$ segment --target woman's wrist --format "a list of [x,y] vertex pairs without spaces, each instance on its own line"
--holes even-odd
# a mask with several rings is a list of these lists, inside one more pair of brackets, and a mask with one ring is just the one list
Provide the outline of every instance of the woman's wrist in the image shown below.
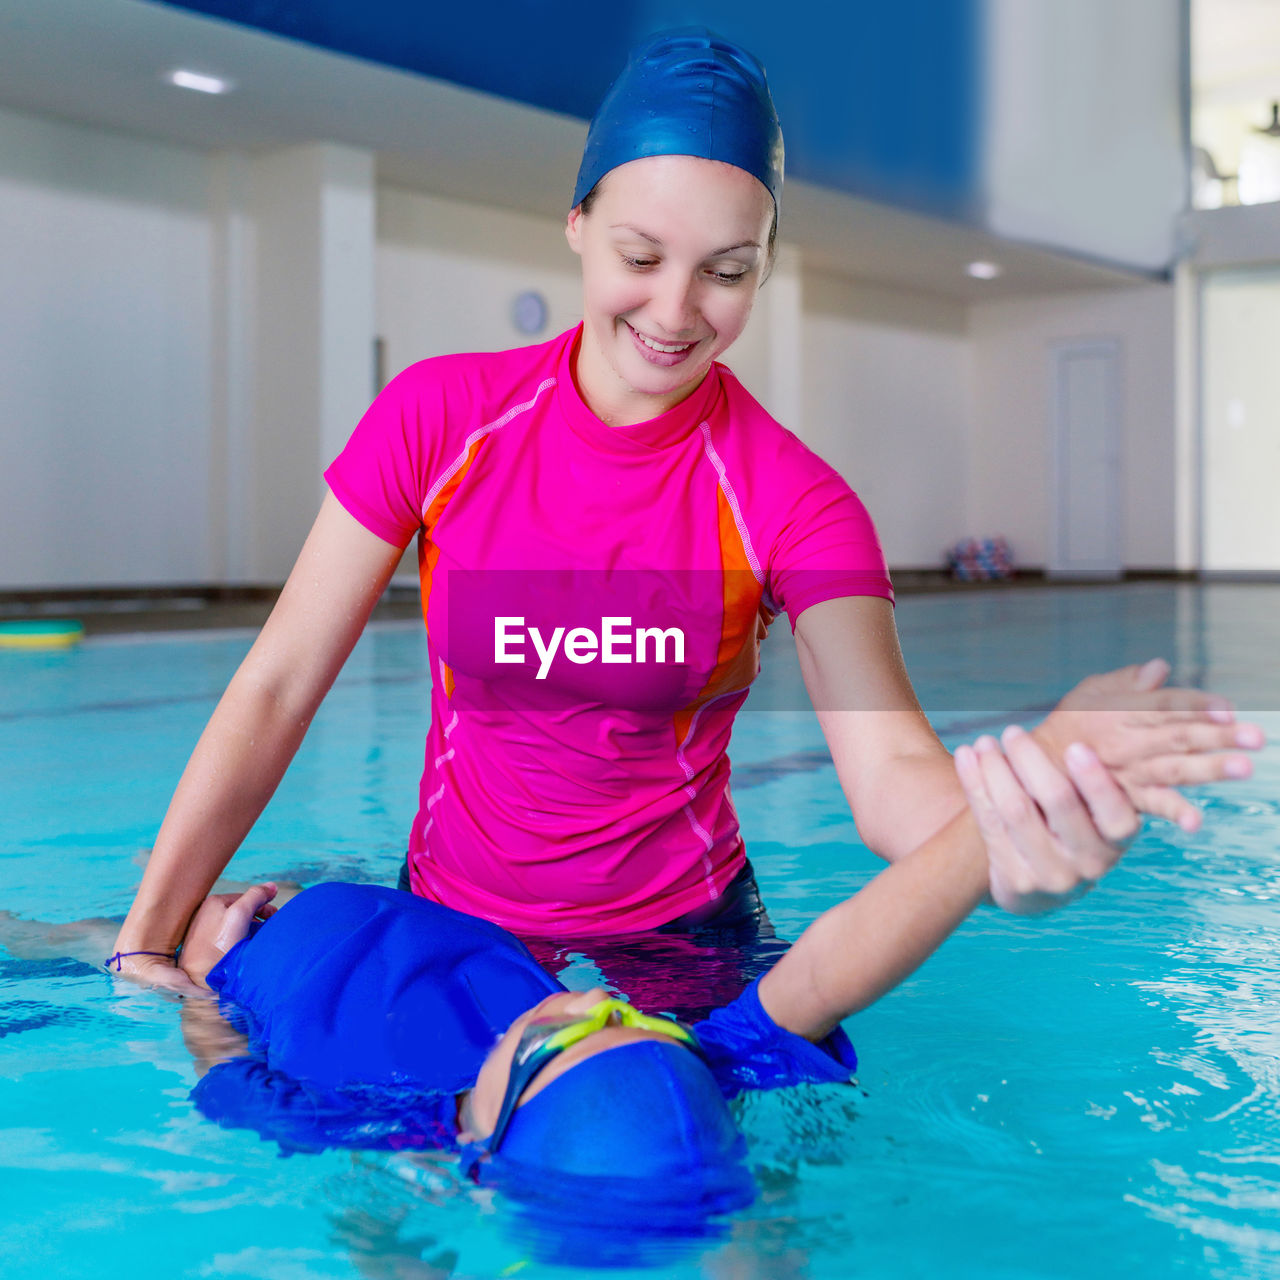
[[142,957],[161,954],[175,960],[185,938],[185,928],[175,932],[161,929],[141,929],[131,928],[127,919],[112,944],[112,953],[123,956],[136,955]]
[[199,895],[192,904],[177,903],[171,895],[152,901],[144,883],[123,922],[112,948],[120,953],[135,952],[155,952],[176,955],[185,939],[192,917],[203,899],[203,894]]
[[114,964],[116,973],[123,972],[123,961],[135,957],[157,957],[166,959],[177,964],[178,951],[133,950],[129,951],[117,951],[105,960],[105,966],[109,971]]

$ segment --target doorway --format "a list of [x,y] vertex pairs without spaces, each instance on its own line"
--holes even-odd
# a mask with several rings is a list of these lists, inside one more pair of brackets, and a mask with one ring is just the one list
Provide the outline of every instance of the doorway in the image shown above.
[[1050,547],[1048,574],[1054,577],[1116,578],[1122,573],[1120,510],[1120,342],[1111,338],[1054,345],[1052,365],[1053,423],[1055,450]]

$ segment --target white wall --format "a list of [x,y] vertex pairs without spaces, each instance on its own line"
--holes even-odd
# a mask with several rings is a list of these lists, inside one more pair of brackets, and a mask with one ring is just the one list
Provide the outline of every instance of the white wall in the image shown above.
[[[546,337],[577,323],[581,310],[578,271],[559,222],[372,185],[368,156],[318,146],[270,156],[214,155],[50,120],[0,113],[0,588],[280,582],[317,504],[320,470],[372,393],[368,286],[373,285],[372,329],[385,338],[387,374],[432,353],[534,342],[515,331],[510,304],[521,290],[538,289],[550,303]],[[893,566],[938,565],[942,548],[963,534],[1008,533],[1023,564],[1044,563],[1049,472],[1047,347],[1060,339],[1116,335],[1124,341],[1127,563],[1131,568],[1173,565],[1173,290],[1160,286],[973,307],[855,282],[809,266],[785,247],[751,324],[727,360],[761,401],[847,477],[874,514]],[[302,231],[280,186],[296,168],[303,179]],[[283,395],[302,378],[312,392]]]
[[116,584],[142,585],[203,581],[210,577],[210,329],[212,278],[207,159],[201,152],[0,110],[0,505],[0,589]]
[[[376,328],[385,343],[386,372],[388,379],[418,359],[452,352],[498,350],[543,341],[579,322],[582,312],[577,259],[567,245],[561,221],[453,201],[385,186],[378,187],[376,274]],[[512,322],[512,304],[517,295],[528,290],[538,290],[548,302],[548,326],[537,336],[522,335]]]
[[1021,565],[1044,566],[1050,533],[1053,444],[1051,425],[1051,347],[1058,342],[1114,337],[1121,345],[1122,409],[1122,555],[1125,568],[1166,570],[1176,565],[1175,509],[1176,429],[1174,286],[1154,284],[1036,299],[986,303],[971,307],[969,322],[974,364],[974,420],[968,459],[969,519],[977,530],[1006,533]]
[[964,307],[958,303],[883,289],[826,273],[805,273],[803,329],[804,419],[800,433],[805,442],[841,472],[871,511],[891,567],[930,567],[940,565],[944,548],[966,533],[977,532],[966,516],[965,455],[971,424],[971,368]]

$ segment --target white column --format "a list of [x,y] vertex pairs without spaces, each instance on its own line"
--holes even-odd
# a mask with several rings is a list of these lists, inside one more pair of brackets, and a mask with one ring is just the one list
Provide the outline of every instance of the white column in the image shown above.
[[211,382],[211,438],[209,488],[211,574],[213,583],[241,584],[253,581],[251,570],[253,479],[253,380],[254,227],[250,206],[251,163],[245,153],[226,151],[215,154],[210,160],[210,204],[213,260]]
[[1200,373],[1201,354],[1199,274],[1191,263],[1184,259],[1175,270],[1175,355],[1176,395],[1174,481],[1175,520],[1174,524],[1175,566],[1180,572],[1200,569],[1201,430]]
[[374,319],[375,186],[373,153],[328,142],[279,150],[254,158],[252,175],[254,228],[253,423],[249,577],[257,582],[281,582],[288,572],[325,491],[320,474],[342,445],[371,398]]
[[800,251],[792,246],[779,245],[773,271],[767,285],[770,297],[768,311],[769,386],[770,408],[776,418],[804,440],[805,432],[803,385],[803,307],[802,264]]
[[326,466],[343,446],[374,395],[376,197],[373,153],[328,144],[322,148],[323,177],[321,189],[320,406],[320,445],[322,466]]

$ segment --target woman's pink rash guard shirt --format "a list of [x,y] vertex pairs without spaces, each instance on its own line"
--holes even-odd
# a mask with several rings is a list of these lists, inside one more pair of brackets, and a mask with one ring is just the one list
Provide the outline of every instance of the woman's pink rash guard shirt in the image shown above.
[[658,419],[610,428],[585,407],[570,372],[579,328],[542,345],[499,353],[444,356],[413,364],[383,390],[325,476],[333,493],[355,519],[386,542],[404,547],[416,533],[432,676],[431,714],[418,812],[408,846],[414,892],[526,934],[567,937],[650,929],[715,900],[742,865],[745,854],[730,793],[727,748],[734,717],[759,669],[759,644],[775,614],[786,609],[793,623],[809,605],[854,594],[894,598],[883,555],[866,509],[836,472],[769,416],[724,366],[714,365],[693,395]]

